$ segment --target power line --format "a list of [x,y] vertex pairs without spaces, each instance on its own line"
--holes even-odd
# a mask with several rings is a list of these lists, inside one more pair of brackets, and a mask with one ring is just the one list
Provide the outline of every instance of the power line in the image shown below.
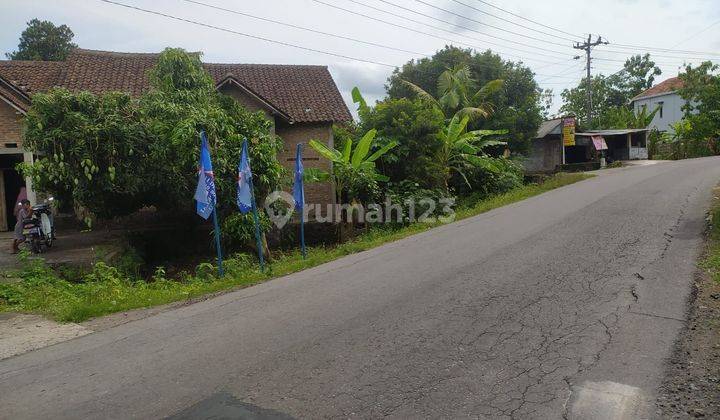
[[[598,57],[594,58],[594,60],[605,61],[623,63],[624,63],[628,60],[627,59],[623,60],[619,59],[614,59],[602,57]],[[672,62],[674,63],[659,61],[661,62],[654,61],[655,64],[658,65],[670,66],[681,65],[680,62]]]
[[[430,25],[424,22],[420,21],[367,4],[357,0],[347,0],[350,2],[356,4],[412,22],[451,34],[460,36],[480,42],[484,42],[490,44],[522,52],[553,58],[560,58],[557,56],[530,51],[495,43],[491,41],[476,38],[461,34],[455,31],[449,31],[439,27]],[[499,37],[475,30],[475,29],[422,13],[385,0],[379,0],[379,1],[403,10],[458,28],[485,36],[516,44],[559,54],[565,54],[565,53],[519,42]],[[337,6],[330,6],[338,8]],[[348,12],[355,13],[353,11]],[[524,58],[519,56],[516,57]]]
[[571,36],[575,38],[582,38],[582,36],[579,36],[544,24],[530,19],[502,8],[486,1],[482,0],[475,0],[493,8],[504,12],[521,19],[535,24],[548,29],[552,30]]
[[363,44],[401,52],[424,56],[430,56],[430,54],[412,51],[372,42],[362,40],[350,37],[326,32],[305,27],[258,16],[235,10],[225,8],[194,0],[178,0],[185,2],[210,8],[262,21],[309,32]]
[[[417,2],[438,10],[442,11],[448,14],[473,22],[499,30],[505,32],[518,36],[558,46],[567,47],[567,45],[565,44],[544,40],[540,40],[530,35],[523,34],[512,31],[494,26],[480,21],[475,19],[469,18],[460,14],[451,11],[434,5],[423,0],[414,0]],[[412,11],[412,9],[403,8],[407,10]],[[380,1],[386,2],[385,0]],[[414,11],[412,12],[419,13]]]
[[179,17],[172,15],[127,4],[111,0],[99,0],[99,1],[146,13],[195,25],[220,31],[242,36],[289,47],[336,57],[362,62],[379,65],[392,68],[397,68],[398,66],[382,62],[354,57],[342,54],[307,47],[254,35],[193,20]]
[[514,22],[513,21],[493,14],[458,0],[450,0],[459,4],[483,14],[487,15],[511,24],[516,26],[536,32],[549,36],[568,41],[573,42],[577,40],[577,38],[573,38],[573,39],[539,30]]
[[674,48],[686,42],[709,29],[718,24],[720,24],[720,20],[718,20],[710,25],[686,38],[670,47]]
[[298,45],[249,34],[197,21],[171,15],[118,2],[111,0],[97,0],[106,3],[111,4],[138,11],[192,24],[250,38],[303,50],[322,54],[351,60],[361,62],[379,65],[392,68],[396,68],[397,66],[381,62],[353,57],[345,55]]
[[562,60],[557,62],[544,65],[543,66],[535,67],[535,69],[540,69],[550,67],[555,65],[562,64],[568,61],[573,61],[576,59],[572,58],[574,59],[570,59]]
[[713,55],[720,56],[720,52],[709,52],[686,50],[681,50],[668,48],[654,47],[642,46],[626,44],[613,43],[613,46],[618,47],[625,49],[629,49],[637,51],[657,51],[673,53],[688,54]]
[[[641,46],[626,44],[612,44],[615,46],[628,49],[632,49],[638,51],[643,51],[647,52],[647,50],[659,51],[672,53],[685,54],[715,55],[720,56],[720,52],[709,52],[686,50],[679,50],[674,48],[715,26],[716,25],[720,24],[720,21],[716,21],[707,27],[695,33],[689,37],[675,44],[669,48]],[[495,5],[485,0],[475,0],[481,3],[498,10],[502,11],[518,18],[535,24],[545,28],[577,38],[582,38],[579,36],[528,18]],[[674,58],[676,57],[671,57],[667,56],[667,58]],[[451,0],[459,3],[457,0]],[[705,58],[697,58],[701,60]]]
[[[570,66],[559,71],[556,75],[550,76],[538,81],[538,83],[541,83],[551,79],[560,78],[561,78],[567,74],[571,73],[573,72],[568,70],[572,70],[576,72],[582,70],[577,67],[579,63],[575,62]],[[576,76],[571,78],[576,79]]]
[[[677,59],[700,60],[713,60],[718,58],[696,57],[671,56],[665,55],[652,53],[646,52],[646,53],[650,54],[654,57]],[[603,52],[608,52],[622,54],[627,54],[630,52],[620,50],[604,49]],[[639,52],[635,54],[632,55],[643,54]]]
[[[322,5],[344,11],[345,12],[359,16],[391,26],[400,28],[447,42],[480,50],[488,49],[464,42],[430,33],[372,16],[319,0],[311,0]],[[442,31],[454,35],[458,35],[457,33],[441,28],[397,14],[370,6],[354,0],[349,1],[381,11],[421,25]],[[525,60],[528,58],[514,54],[506,53],[498,50],[497,52],[504,54],[508,56],[515,57]],[[492,45],[499,45],[488,41],[482,40],[464,35],[461,36],[481,42],[486,42]],[[548,55],[540,53],[534,53],[534,54],[548,57],[556,59],[561,57]],[[548,61],[534,58],[529,58],[531,60],[543,63],[552,63]],[[511,47],[504,47],[519,51],[526,51]],[[465,28],[451,23],[451,25],[465,29]]]
[[[455,35],[459,35],[469,39],[519,51],[528,53],[557,59],[562,57],[540,53],[533,51],[529,51],[499,44],[489,41],[471,37],[454,31],[450,31],[436,26],[430,25],[425,22],[420,21],[367,4],[357,0],[347,0],[350,2],[415,23]],[[565,55],[566,53],[503,38],[475,30],[475,29],[429,15],[391,2],[386,0],[378,0],[395,7],[432,20],[447,24],[454,27],[489,37],[539,50]],[[350,10],[318,0],[313,1],[351,13],[367,17],[371,19],[380,20],[376,18],[367,16],[354,11]],[[389,22],[379,20],[386,23]],[[388,24],[395,25],[393,23]]]

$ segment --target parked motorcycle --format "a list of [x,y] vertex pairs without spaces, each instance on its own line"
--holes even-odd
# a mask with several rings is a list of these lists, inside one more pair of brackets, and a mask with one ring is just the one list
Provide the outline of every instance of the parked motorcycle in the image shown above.
[[44,248],[48,248],[52,247],[55,236],[55,231],[51,205],[54,197],[50,197],[43,203],[32,207],[33,212],[31,217],[23,221],[23,232],[32,252],[36,254],[43,252]]

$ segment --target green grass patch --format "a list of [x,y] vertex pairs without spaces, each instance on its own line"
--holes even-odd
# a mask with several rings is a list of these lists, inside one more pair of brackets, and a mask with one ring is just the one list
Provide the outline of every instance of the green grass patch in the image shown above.
[[[11,276],[21,278],[19,282],[7,284],[0,283],[0,311],[12,311],[40,313],[60,321],[78,322],[94,317],[132,309],[154,306],[198,297],[220,291],[247,286],[319,265],[347,255],[370,249],[432,228],[442,223],[419,223],[398,227],[382,227],[371,229],[348,242],[330,247],[308,247],[307,258],[303,259],[299,251],[276,253],[274,260],[262,273],[253,255],[238,254],[224,260],[226,275],[222,278],[216,277],[215,265],[208,263],[199,264],[193,275],[186,275],[177,280],[167,279],[163,268],[159,267],[151,279],[144,280],[129,272],[103,263],[97,263],[92,271],[72,281],[49,268],[40,260],[35,260],[24,256],[24,268]],[[538,184],[531,184],[469,204],[460,205],[457,211],[457,219],[463,219],[567,185],[592,177],[592,175],[575,173],[571,174],[558,174]]]
[[714,199],[715,202],[710,211],[710,227],[708,248],[705,256],[700,264],[701,268],[705,269],[712,277],[714,281],[720,283],[720,187],[715,190]]

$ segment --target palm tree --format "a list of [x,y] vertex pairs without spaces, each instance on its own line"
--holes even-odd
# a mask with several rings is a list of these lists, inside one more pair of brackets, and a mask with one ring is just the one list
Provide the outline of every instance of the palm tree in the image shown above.
[[483,152],[486,147],[498,145],[506,145],[507,143],[491,137],[507,134],[507,130],[485,130],[465,131],[470,118],[467,114],[461,118],[457,114],[451,118],[445,129],[438,134],[441,141],[441,146],[432,163],[441,174],[446,192],[448,192],[450,179],[454,173],[459,174],[470,187],[470,183],[464,171],[472,167],[482,168],[495,173],[499,170],[494,164],[492,159]]
[[437,98],[418,86],[406,80],[401,81],[420,97],[419,98],[426,101],[441,111],[449,119],[456,115],[461,117],[466,116],[472,119],[481,117],[486,118],[491,115],[494,109],[489,99],[491,95],[501,89],[504,82],[500,79],[492,80],[474,93],[470,92],[474,83],[468,65],[458,65],[445,71],[438,77]]

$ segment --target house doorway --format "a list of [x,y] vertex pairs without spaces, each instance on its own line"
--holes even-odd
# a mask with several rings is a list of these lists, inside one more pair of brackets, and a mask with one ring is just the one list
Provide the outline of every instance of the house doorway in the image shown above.
[[0,231],[7,231],[15,227],[16,219],[14,212],[17,203],[15,202],[22,188],[25,187],[25,180],[15,168],[17,164],[23,162],[23,154],[0,154]]

